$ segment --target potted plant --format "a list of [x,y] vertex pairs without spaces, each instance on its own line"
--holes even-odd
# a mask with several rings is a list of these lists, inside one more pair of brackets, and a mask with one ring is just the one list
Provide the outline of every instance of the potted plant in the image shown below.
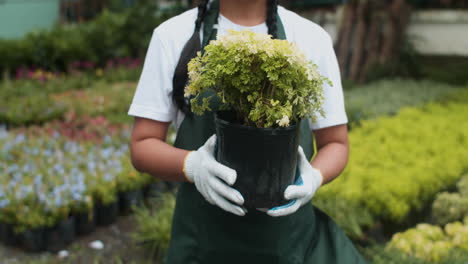
[[122,158],[123,169],[117,176],[117,185],[119,200],[120,213],[124,215],[131,213],[132,209],[137,206],[141,206],[143,202],[143,186],[150,180],[147,176],[136,171],[131,165],[127,157]]
[[159,197],[166,189],[166,187],[165,183],[161,180],[154,177],[148,174],[149,178],[150,176],[150,180],[148,183],[144,188],[144,197],[146,201]]
[[75,220],[75,230],[78,235],[85,235],[90,233],[94,231],[96,227],[96,217],[94,211],[94,203],[93,199],[91,195],[86,195],[83,201],[74,203],[73,212]]
[[50,216],[53,220],[52,224],[46,227],[44,231],[45,249],[52,252],[58,252],[64,248],[75,239],[76,232],[75,229],[75,219],[73,215],[70,215],[70,210],[68,205],[64,205],[59,207],[58,207],[53,211],[49,212]]
[[[203,54],[199,53],[188,65],[189,83],[185,90],[185,96],[190,97],[191,109],[196,114],[202,114],[207,111],[216,111],[215,122],[217,141],[216,157],[218,161],[236,170],[238,177],[234,186],[244,195],[246,208],[262,208],[275,206],[284,202],[282,194],[287,186],[293,182],[296,175],[297,152],[299,141],[299,125],[302,119],[309,118],[315,121],[319,114],[325,116],[322,107],[324,99],[323,84],[330,81],[319,73],[318,68],[314,63],[308,60],[295,44],[284,40],[271,39],[271,35],[259,34],[248,31],[236,31],[231,30],[229,34],[212,41],[206,46]],[[212,103],[215,98],[220,102],[219,108],[215,108]]]
[[25,201],[17,204],[16,219],[13,229],[13,232],[17,234],[17,243],[23,248],[28,251],[33,252],[38,252],[46,249],[45,234],[46,227],[51,225],[52,219],[44,211],[44,207],[38,203],[30,201]]
[[96,223],[103,226],[111,224],[115,222],[118,216],[119,210],[118,198],[117,193],[115,176],[111,173],[105,172],[107,173],[100,173],[90,177],[93,177],[93,184],[90,184],[92,191],[94,199],[96,219]]

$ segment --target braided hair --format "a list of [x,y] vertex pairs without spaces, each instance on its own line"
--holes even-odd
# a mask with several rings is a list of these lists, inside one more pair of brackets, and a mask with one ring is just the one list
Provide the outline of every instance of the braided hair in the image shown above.
[[[198,15],[196,20],[194,33],[185,45],[182,51],[173,79],[173,89],[172,98],[176,105],[184,114],[188,115],[192,114],[189,100],[184,97],[184,91],[188,78],[188,69],[187,65],[192,58],[196,57],[196,53],[201,50],[200,39],[200,32],[203,21],[207,12],[209,0],[203,0],[198,6]],[[268,29],[268,34],[272,35],[273,38],[277,38],[277,6],[278,8],[277,0],[267,0],[267,17],[266,22]]]

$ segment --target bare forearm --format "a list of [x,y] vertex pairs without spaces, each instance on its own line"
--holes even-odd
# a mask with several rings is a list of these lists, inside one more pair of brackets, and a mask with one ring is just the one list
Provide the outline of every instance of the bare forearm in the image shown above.
[[170,181],[187,181],[182,170],[184,159],[188,152],[187,150],[179,149],[172,146],[156,138],[148,138],[134,143],[132,147],[132,162],[134,167],[139,171],[148,173],[163,180]]
[[313,167],[320,170],[324,179],[323,180],[323,185],[330,182],[336,178],[344,169],[347,163],[348,159],[348,147],[343,144],[334,142],[326,145],[321,148],[314,159],[311,163]]
[[312,162],[311,161],[312,166],[320,170],[323,176],[323,185],[332,181],[344,170],[348,161],[349,151],[349,146],[347,126],[346,124],[342,124],[317,130],[314,131],[318,152]]

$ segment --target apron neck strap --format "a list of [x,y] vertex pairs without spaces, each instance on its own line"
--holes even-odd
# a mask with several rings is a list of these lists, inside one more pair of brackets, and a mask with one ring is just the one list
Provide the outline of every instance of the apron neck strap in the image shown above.
[[[204,53],[204,48],[211,40],[215,40],[217,35],[217,29],[219,13],[219,0],[210,1],[208,9],[204,19],[203,26],[203,38],[201,52]],[[284,26],[278,13],[278,11],[276,15],[277,17],[276,21],[277,25],[277,38],[285,41],[286,37]]]

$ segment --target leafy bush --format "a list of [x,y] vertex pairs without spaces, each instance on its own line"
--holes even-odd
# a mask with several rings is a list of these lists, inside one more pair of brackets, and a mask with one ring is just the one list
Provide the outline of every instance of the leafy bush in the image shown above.
[[159,13],[155,1],[139,1],[141,2],[124,12],[116,13],[105,11],[92,21],[81,24],[71,24],[65,25],[59,24],[52,29],[33,32],[18,40],[0,40],[0,49],[2,56],[0,63],[0,72],[7,70],[13,71],[22,66],[34,66],[48,70],[54,70],[65,71],[75,61],[83,60],[92,62],[98,66],[102,66],[110,59],[120,57],[143,57],[148,46],[152,31],[162,22],[173,15],[172,11]]
[[363,228],[371,227],[375,223],[374,217],[367,208],[364,207],[359,204],[349,201],[345,200],[340,197],[330,197],[326,199],[317,198],[319,199],[314,199],[313,204],[320,209],[324,211],[329,215],[335,220],[351,239],[361,239],[364,235]]
[[432,206],[432,214],[433,218],[437,224],[442,225],[452,222],[461,220],[465,217],[468,217],[468,174],[461,179],[457,185],[458,189],[458,192],[452,193],[445,192],[438,194]]
[[456,249],[466,253],[463,255],[467,256],[468,252],[468,217],[462,222],[456,222],[445,225],[444,229],[440,228],[441,227],[427,224],[419,224],[414,228],[401,233],[396,233],[386,247],[392,249],[396,249],[404,253],[427,261],[438,262],[448,257],[451,249]]
[[[367,248],[363,250],[364,255],[370,260],[369,263],[376,264],[434,264],[434,261],[427,261],[416,257],[411,255],[406,254],[401,251],[396,249],[386,248],[380,245],[374,245],[374,246]],[[437,262],[439,264],[466,264],[466,259],[468,259],[468,251],[461,249],[451,249],[444,258]]]
[[163,197],[161,197],[158,204],[155,209],[140,208],[136,210],[136,217],[135,217],[138,229],[132,235],[134,241],[147,247],[154,256],[161,261],[164,257],[170,241],[172,221],[175,205],[175,199],[174,195],[170,193],[166,193]]
[[[66,77],[63,86],[59,86],[58,80],[41,84],[35,81],[21,81],[5,82],[0,87],[0,123],[5,123],[11,126],[16,126],[37,124],[41,124],[56,119],[64,120],[69,113],[72,112],[79,116],[105,116],[117,122],[127,122],[130,120],[126,113],[130,104],[134,89],[134,83],[125,82],[121,83],[111,84],[103,80],[92,83],[90,86],[80,87],[82,89],[69,91],[64,87],[69,84]],[[72,78],[69,82],[71,87],[85,83]]]
[[468,76],[466,73],[466,69],[468,69],[468,58],[459,56],[426,56],[420,58],[421,63],[420,65],[422,78],[445,83],[456,85],[468,85]]
[[419,81],[394,79],[396,80],[383,80],[375,82],[362,86],[356,86],[349,90],[344,90],[346,110],[351,125],[359,124],[361,120],[368,119],[372,119],[384,115],[389,115],[396,114],[400,108],[407,106],[419,106],[429,102],[438,100],[446,96],[452,92],[460,90],[458,87],[440,83],[436,83],[431,81]]
[[[362,126],[357,128],[350,132],[350,143],[351,155],[346,169],[339,178],[319,190],[315,200],[341,200],[346,201],[351,205],[361,206],[367,210],[377,219],[399,222],[403,221],[410,211],[420,209],[428,202],[435,198],[437,193],[454,185],[468,166],[466,162],[468,158],[468,125],[465,114],[468,110],[468,104],[448,103],[444,105],[432,103],[420,108],[404,108],[394,117],[382,117],[376,120],[363,121]],[[346,223],[339,222],[344,227]]]

